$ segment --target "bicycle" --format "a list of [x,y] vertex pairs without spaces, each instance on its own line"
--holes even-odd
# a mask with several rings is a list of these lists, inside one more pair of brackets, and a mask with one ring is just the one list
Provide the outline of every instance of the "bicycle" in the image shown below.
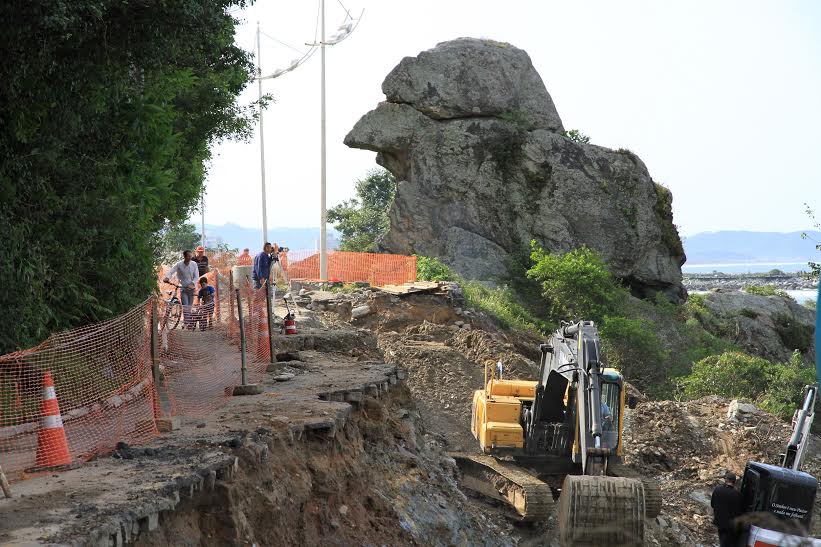
[[165,330],[170,321],[172,324],[168,330],[174,330],[178,325],[183,315],[183,305],[177,295],[177,291],[183,287],[172,283],[168,283],[176,288],[172,291],[166,291],[170,298],[162,301],[165,303],[165,311],[160,321],[160,330]]

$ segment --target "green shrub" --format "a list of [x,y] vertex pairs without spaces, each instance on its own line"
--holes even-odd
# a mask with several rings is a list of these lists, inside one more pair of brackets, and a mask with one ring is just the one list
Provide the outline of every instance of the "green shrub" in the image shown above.
[[429,281],[456,281],[458,276],[445,264],[435,257],[417,256],[417,279]]
[[505,328],[522,330],[535,335],[543,334],[551,330],[549,325],[523,305],[517,294],[508,287],[501,287],[491,288],[475,281],[469,281],[462,284],[466,302],[471,307],[482,311],[494,318]]
[[817,307],[817,302],[814,300],[809,300],[804,303],[804,306],[813,311],[816,311]]
[[598,254],[585,246],[561,255],[549,253],[533,241],[531,257],[533,265],[527,272],[528,277],[540,282],[542,295],[547,301],[550,319],[554,320],[565,319],[582,319],[600,322],[605,316],[614,314],[627,293],[615,280]]
[[590,137],[585,134],[579,130],[575,129],[571,129],[564,132],[563,131],[563,135],[572,141],[577,143],[586,144],[590,143]]
[[744,288],[744,291],[748,293],[763,296],[778,296],[789,299],[793,298],[787,293],[783,290],[777,289],[771,285],[751,285]]
[[787,420],[795,409],[800,405],[803,386],[815,382],[815,369],[802,364],[800,354],[795,353],[788,363],[773,363],[765,359],[738,352],[726,352],[720,355],[708,357],[695,363],[691,374],[679,380],[679,385],[685,398],[691,399],[709,395],[716,395],[727,398],[750,400],[761,408]]
[[661,389],[666,379],[665,363],[668,354],[648,321],[616,316],[606,316],[599,328],[608,365],[621,371],[628,380],[641,390],[650,393]]

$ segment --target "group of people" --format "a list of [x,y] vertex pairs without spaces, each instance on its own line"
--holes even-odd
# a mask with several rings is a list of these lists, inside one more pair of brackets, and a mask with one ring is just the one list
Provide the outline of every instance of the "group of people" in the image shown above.
[[[204,247],[198,246],[195,255],[189,250],[183,251],[183,259],[175,264],[166,274],[163,281],[169,284],[171,276],[176,276],[180,289],[180,301],[183,307],[184,327],[193,330],[199,325],[200,331],[211,327],[215,303],[215,288],[209,285],[206,275],[210,270]],[[252,258],[247,247],[237,259],[237,265],[253,266],[252,280],[256,289],[261,288],[266,281],[270,280],[272,273],[285,276],[283,263],[287,258],[288,247],[279,247],[276,243],[266,242],[261,252]]]
[[[183,319],[185,329],[194,330],[198,324],[201,331],[211,327],[215,303],[216,289],[209,285],[206,275],[209,271],[208,257],[206,256],[204,247],[200,246],[196,248],[196,255],[192,256],[192,252],[188,250],[183,251],[183,259],[174,265],[166,274],[163,281],[169,283],[172,276],[176,275],[180,288],[180,301],[183,307]],[[197,301],[195,310],[195,297]]]

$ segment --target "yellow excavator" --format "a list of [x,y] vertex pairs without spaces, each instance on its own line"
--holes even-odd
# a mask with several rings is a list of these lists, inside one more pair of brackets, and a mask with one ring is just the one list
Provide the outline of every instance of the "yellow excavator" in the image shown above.
[[485,387],[473,394],[471,428],[483,454],[453,454],[459,467],[462,486],[502,502],[514,510],[518,519],[529,521],[546,521],[558,496],[558,525],[561,544],[567,546],[643,545],[644,519],[658,516],[661,508],[661,490],[654,480],[640,477],[622,464],[624,415],[626,406],[635,407],[635,398],[627,397],[623,377],[617,370],[604,366],[597,328],[592,321],[564,325],[552,335],[548,343],[541,345],[540,373],[537,380],[505,380],[500,366],[499,374],[485,372]]

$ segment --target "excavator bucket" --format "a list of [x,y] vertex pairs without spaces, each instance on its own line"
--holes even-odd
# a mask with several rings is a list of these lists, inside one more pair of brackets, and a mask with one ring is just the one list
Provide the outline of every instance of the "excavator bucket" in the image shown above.
[[630,546],[643,546],[645,506],[644,489],[642,482],[638,479],[619,477],[568,475],[564,481],[558,509],[558,517],[560,540],[561,545],[565,547]]

